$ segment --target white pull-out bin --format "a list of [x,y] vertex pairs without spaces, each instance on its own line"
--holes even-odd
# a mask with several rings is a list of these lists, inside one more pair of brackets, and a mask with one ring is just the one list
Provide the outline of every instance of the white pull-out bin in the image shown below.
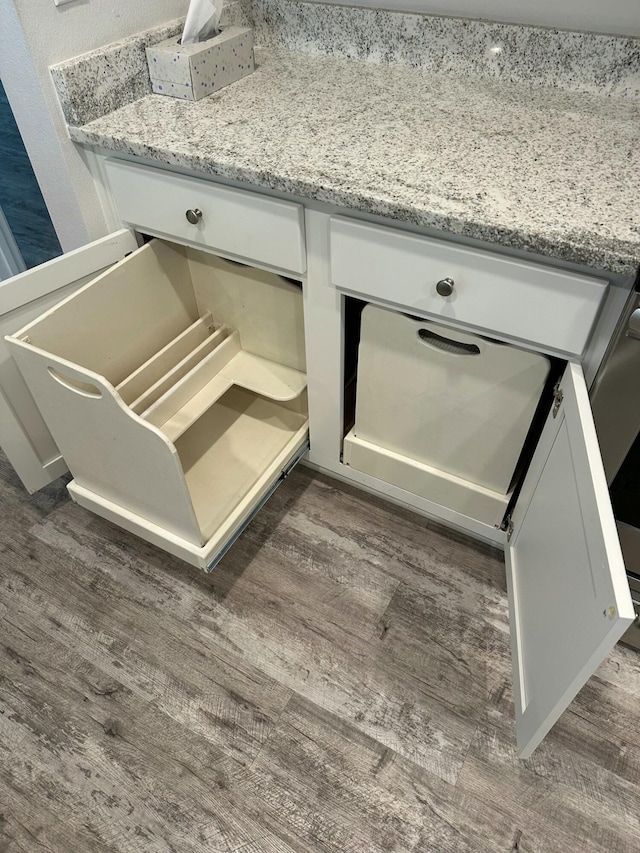
[[549,371],[549,361],[545,356],[368,304],[363,312],[359,351],[355,426],[345,440],[345,461],[356,468],[450,507],[489,523],[499,523],[507,503],[515,468]]
[[308,440],[302,295],[300,288],[271,273],[233,264],[209,254],[153,240],[6,340],[8,345],[74,478],[68,489],[76,501],[194,564],[207,568],[270,492],[279,475],[297,458]]

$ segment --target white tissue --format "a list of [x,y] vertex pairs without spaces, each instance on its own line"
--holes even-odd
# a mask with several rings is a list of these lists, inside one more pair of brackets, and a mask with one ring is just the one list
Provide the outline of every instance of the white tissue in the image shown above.
[[181,44],[191,44],[203,41],[216,35],[218,31],[218,26],[222,10],[223,0],[190,0],[185,24],[181,40]]

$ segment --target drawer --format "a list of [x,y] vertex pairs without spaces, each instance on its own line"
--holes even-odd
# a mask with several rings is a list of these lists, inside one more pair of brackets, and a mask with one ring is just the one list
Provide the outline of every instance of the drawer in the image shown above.
[[[222,187],[204,180],[170,173],[164,170],[111,159],[106,161],[105,167],[118,215],[122,221],[145,233],[169,238],[287,271],[303,273],[306,268],[303,209],[301,205],[269,198],[256,193]],[[197,212],[190,215],[194,222],[187,220],[187,211]]]
[[[582,356],[608,287],[607,281],[553,269],[522,261],[501,257],[493,253],[457,246],[444,241],[412,235],[384,227],[374,226],[335,216],[330,223],[331,280],[334,286],[346,293],[387,303],[406,311],[471,327],[487,334],[506,337],[572,356]],[[454,283],[451,296],[440,296],[436,289],[437,282],[450,278]]]
[[7,345],[73,477],[68,490],[78,503],[195,565],[210,569],[307,446],[306,372],[301,288],[273,273],[235,264],[205,252],[153,239],[6,339]]

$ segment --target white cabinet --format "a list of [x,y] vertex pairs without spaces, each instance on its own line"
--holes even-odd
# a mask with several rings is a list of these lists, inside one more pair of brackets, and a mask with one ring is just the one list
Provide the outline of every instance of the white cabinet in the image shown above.
[[[568,362],[555,391],[555,398],[508,521],[506,554],[518,742],[522,757],[528,757],[633,620],[634,613],[584,378],[580,365]],[[503,339],[526,342],[531,348],[579,359],[585,350],[607,293],[607,282],[456,246],[437,240],[333,216],[328,225],[329,276],[331,284],[341,293],[435,321],[439,330],[451,323],[450,339],[468,340],[453,329],[471,328]],[[458,506],[457,521],[464,523],[464,514],[473,504],[475,517],[491,511],[496,495],[467,484],[385,447],[350,434],[345,441],[344,461],[359,464],[363,471],[374,471],[378,481],[400,484],[405,492]],[[380,362],[375,368],[381,377],[400,363],[397,341],[392,341],[387,364]],[[411,379],[399,374],[395,390],[411,387]],[[389,328],[376,330],[377,342],[393,337]],[[417,318],[411,315],[401,321],[420,328]],[[394,412],[385,412],[386,420],[397,420],[397,399]],[[417,425],[395,424],[400,433]]]
[[[138,248],[133,234],[125,230],[0,285],[3,341],[0,353],[0,442],[29,490],[35,490],[70,468],[74,478],[68,489],[77,502],[196,565],[210,568],[308,447],[308,428],[328,471],[364,483],[340,459],[344,293],[460,326],[472,327],[578,360],[586,345],[607,288],[606,282],[524,263],[315,211],[307,213],[305,235],[301,206],[134,164],[113,162],[106,165],[120,217],[144,233],[165,237]],[[633,612],[584,380],[577,363],[568,363],[513,511],[506,545],[520,749],[528,755],[632,621]],[[455,280],[453,296],[439,296],[434,284],[447,276]],[[381,493],[396,494],[380,480],[371,482]],[[297,275],[301,285],[272,271]],[[307,371],[312,419],[307,414]]]

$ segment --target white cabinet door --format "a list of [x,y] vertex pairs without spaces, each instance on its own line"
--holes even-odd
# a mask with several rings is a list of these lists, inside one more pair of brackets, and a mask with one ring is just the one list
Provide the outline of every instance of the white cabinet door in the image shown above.
[[517,736],[521,758],[529,756],[635,618],[584,378],[580,366],[568,364],[559,387],[563,397],[550,413],[512,516],[513,529],[506,551]]
[[0,445],[29,492],[34,492],[67,471],[67,467],[31,395],[6,346],[5,336],[14,333],[77,289],[100,272],[123,258],[138,247],[133,232],[123,229],[101,239],[0,283]]

